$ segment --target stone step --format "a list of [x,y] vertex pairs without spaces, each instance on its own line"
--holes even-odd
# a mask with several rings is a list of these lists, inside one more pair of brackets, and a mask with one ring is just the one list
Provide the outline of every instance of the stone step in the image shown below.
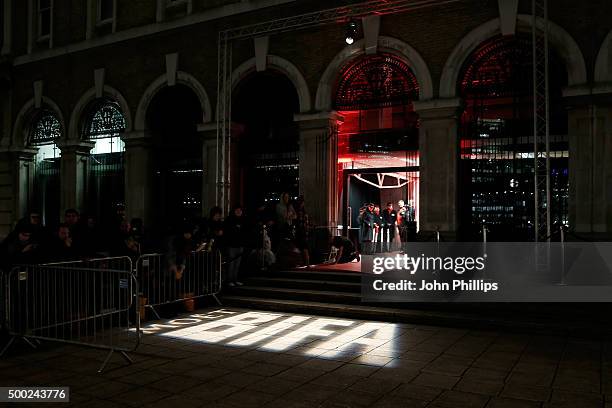
[[342,282],[361,283],[362,274],[354,272],[339,272],[323,271],[301,270],[292,270],[290,271],[282,271],[273,273],[267,276],[274,277],[278,277],[290,279],[318,280],[338,282]]
[[612,328],[608,325],[596,325],[575,320],[567,321],[542,318],[531,316],[491,316],[477,315],[473,313],[460,313],[449,311],[420,310],[401,308],[379,307],[367,305],[332,303],[298,300],[257,298],[248,296],[224,295],[222,301],[223,305],[289,313],[309,314],[356,319],[441,326],[486,330],[501,330],[515,332],[524,332],[548,335],[564,335],[589,338],[612,335]]
[[361,303],[361,292],[353,293],[339,291],[323,290],[299,289],[293,289],[281,287],[267,286],[252,286],[246,285],[239,287],[234,287],[229,289],[229,293],[236,296],[269,299],[298,300],[346,304],[357,304]]
[[304,279],[299,279],[280,277],[256,277],[252,278],[249,278],[244,281],[247,286],[283,288],[328,291],[337,292],[360,293],[361,289],[361,284],[357,282],[347,282],[328,280]]

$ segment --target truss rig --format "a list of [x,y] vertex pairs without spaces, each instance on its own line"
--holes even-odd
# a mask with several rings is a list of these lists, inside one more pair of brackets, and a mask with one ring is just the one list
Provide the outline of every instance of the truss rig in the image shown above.
[[370,15],[385,15],[412,11],[429,7],[457,3],[462,0],[374,0],[296,15],[220,31],[218,37],[217,124],[216,157],[216,205],[220,206],[226,213],[229,209],[229,195],[231,179],[230,170],[231,117],[232,49],[232,43],[236,41],[333,24],[344,23],[353,18],[361,18]]
[[[229,195],[231,179],[230,168],[231,120],[231,90],[233,64],[232,57],[232,43],[236,41],[333,24],[344,23],[353,18],[361,18],[370,15],[383,15],[401,13],[430,7],[456,3],[462,0],[373,0],[339,7],[306,13],[220,31],[218,35],[217,124],[216,147],[216,188],[215,201],[226,213],[229,209]],[[551,235],[550,214],[551,193],[550,188],[549,110],[548,61],[548,9],[547,0],[532,0],[533,79],[534,141],[534,185],[535,209],[534,220],[535,242],[549,240]]]
[[548,9],[547,0],[532,0],[532,46],[533,68],[533,115],[534,147],[534,238],[535,242],[550,241],[551,233],[551,205],[550,152],[549,75]]

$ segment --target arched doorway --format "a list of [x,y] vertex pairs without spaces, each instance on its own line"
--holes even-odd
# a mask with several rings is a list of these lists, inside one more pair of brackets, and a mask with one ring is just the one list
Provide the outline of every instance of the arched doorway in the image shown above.
[[396,210],[399,199],[411,205],[414,221],[418,220],[419,184],[419,123],[412,102],[419,98],[419,85],[413,72],[403,60],[392,54],[383,54],[359,57],[344,66],[336,86],[334,108],[345,118],[338,131],[338,180],[341,207],[339,211],[345,228],[356,233],[359,208],[365,203],[371,202],[380,205],[382,211],[388,202],[393,203]]
[[153,155],[154,159],[153,170],[153,208],[155,220],[163,220],[163,225],[153,226],[162,228],[175,227],[185,220],[193,220],[202,216],[202,189],[203,183],[202,142],[197,133],[197,124],[201,121],[202,115],[201,104],[196,94],[189,87],[180,84],[169,87],[164,87],[155,95],[148,108],[146,118],[148,128],[151,132],[153,140]]
[[99,98],[92,102],[86,112],[83,129],[83,139],[95,142],[88,159],[87,196],[86,209],[88,214],[95,216],[101,226],[113,219],[115,206],[119,203],[123,203],[125,199],[124,155],[125,147],[119,135],[125,131],[126,125],[126,120],[119,104],[111,99]]
[[299,113],[299,102],[297,93],[291,81],[281,73],[268,69],[267,71],[254,73],[242,81],[234,92],[232,111],[232,137],[236,142],[233,156],[237,162],[233,166],[232,183],[233,187],[232,204],[242,204],[251,212],[263,206],[270,206],[278,201],[281,192],[288,192],[291,199],[296,199],[299,193],[299,167],[298,156],[299,136],[298,129],[293,119],[295,113]]
[[[508,37],[497,36],[480,45],[465,62],[459,78],[458,90],[465,103],[460,126],[461,151],[460,170],[461,174],[460,195],[460,208],[464,231],[468,238],[475,238],[483,222],[487,224],[494,240],[533,240],[534,206],[533,106],[531,38],[523,35]],[[567,224],[568,210],[568,160],[567,115],[562,102],[562,90],[567,82],[567,74],[562,60],[551,51],[550,60],[550,129],[552,206],[551,222]]]

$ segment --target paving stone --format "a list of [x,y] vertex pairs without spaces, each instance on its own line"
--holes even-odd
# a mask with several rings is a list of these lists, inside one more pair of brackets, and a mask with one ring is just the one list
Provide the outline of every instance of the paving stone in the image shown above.
[[253,374],[263,376],[273,376],[283,371],[287,370],[286,366],[279,365],[262,362],[258,362],[241,369],[241,372]]
[[80,403],[79,402],[79,407],[88,408],[116,408],[125,407],[126,405],[116,402],[107,400],[97,399],[94,399],[87,401]]
[[395,349],[384,348],[382,346],[367,352],[366,354],[369,355],[394,358],[399,358],[405,352]]
[[508,375],[508,372],[476,367],[471,367],[464,373],[463,378],[467,380],[482,382],[496,382],[503,383]]
[[274,396],[269,394],[249,389],[245,389],[232,394],[223,400],[223,403],[229,405],[238,407],[251,408],[255,408],[260,407],[274,399]]
[[550,387],[552,383],[555,376],[554,370],[548,371],[533,369],[533,371],[529,371],[529,369],[524,369],[518,370],[514,369],[510,374],[507,379],[507,383],[529,385],[545,387]]
[[171,395],[170,393],[155,389],[144,387],[133,389],[127,392],[115,395],[112,399],[115,402],[131,406],[138,407],[160,400],[167,397]]
[[309,384],[302,385],[296,389],[293,390],[284,395],[284,397],[290,400],[303,401],[308,401],[312,402],[321,403],[326,400],[337,394],[340,391],[336,388],[329,387],[322,385],[309,383]]
[[475,381],[462,378],[456,385],[454,389],[460,391],[473,393],[491,396],[495,396],[499,394],[503,388],[505,384],[498,382],[493,382]]
[[282,397],[266,404],[265,407],[268,408],[313,408],[312,402],[308,401],[299,401],[287,399],[286,397]]
[[441,389],[428,386],[423,386],[412,383],[408,384],[403,384],[393,390],[389,394],[390,396],[406,398],[420,400],[424,401],[429,402],[433,400],[440,395],[444,391]]
[[318,377],[326,373],[326,371],[317,369],[305,368],[298,366],[287,369],[276,375],[276,376],[287,380],[300,382],[306,382]]
[[204,402],[210,402],[214,401],[219,400],[239,390],[234,386],[222,383],[213,382],[209,382],[186,390],[181,394],[198,399]]
[[216,382],[227,384],[238,388],[242,388],[259,381],[263,380],[265,377],[263,376],[252,374],[240,372],[230,372],[230,373],[215,379]]
[[390,392],[401,384],[400,382],[388,379],[378,379],[370,377],[368,378],[363,378],[351,385],[348,389],[351,390],[376,394],[385,394]]
[[522,385],[509,384],[504,387],[504,389],[501,394],[502,397],[505,397],[519,399],[534,401],[546,401],[549,399],[551,392],[551,388]]
[[428,373],[422,373],[413,380],[412,384],[418,385],[429,386],[437,388],[448,389],[452,389],[457,382],[459,381],[459,377]]
[[405,359],[417,361],[431,362],[441,354],[439,353],[431,352],[427,352],[419,351],[421,352],[413,351],[407,351],[401,355],[400,359]]
[[334,350],[330,350],[332,351],[327,351],[317,356],[318,359],[323,359],[341,362],[349,362],[362,355],[362,353],[354,352],[341,352]]
[[156,382],[164,378],[168,378],[170,375],[166,373],[159,373],[151,371],[140,371],[135,373],[131,373],[124,376],[116,379],[118,381],[136,385],[144,385]]
[[369,407],[373,405],[376,400],[380,399],[381,394],[375,394],[352,390],[345,390],[338,393],[321,405],[321,408],[344,407],[358,408],[363,407]]
[[416,369],[400,367],[388,367],[386,366],[381,369],[370,375],[368,378],[375,379],[380,379],[391,380],[396,381],[402,383],[409,383],[413,379],[420,374],[420,370]]
[[202,381],[191,377],[181,376],[172,376],[156,381],[158,382],[151,383],[146,386],[160,390],[165,391],[169,393],[176,394],[180,393],[185,390],[196,386],[202,383]]
[[599,394],[589,393],[578,393],[559,390],[553,390],[550,402],[548,406],[552,407],[567,408],[575,407],[586,408],[590,408],[601,407],[604,401],[603,396]]
[[303,356],[295,355],[280,353],[274,353],[265,361],[269,363],[287,366],[296,366],[310,360],[311,358],[307,356]]
[[420,370],[427,366],[430,363],[426,361],[411,360],[406,358],[399,358],[391,361],[390,363],[392,363],[394,368],[395,367],[400,367],[407,368],[416,369]]
[[190,397],[182,395],[173,395],[148,404],[144,405],[145,408],[163,408],[167,407],[186,408],[192,408],[201,407],[203,404],[200,399]]
[[553,388],[561,389],[571,391],[589,393],[599,393],[601,390],[600,383],[599,379],[595,379],[582,377],[575,377],[566,375],[564,376],[557,376],[554,381]]
[[[208,363],[201,363],[204,365],[211,367],[217,368],[221,368],[227,370],[238,370],[243,369],[256,363],[257,361],[249,359],[238,357],[232,357],[228,358],[210,360]],[[197,363],[198,360],[192,359],[193,362]]]
[[335,370],[345,364],[342,362],[331,360],[316,358],[307,361],[299,365],[298,367],[303,368],[308,368],[318,370],[322,370],[327,372]]
[[195,378],[202,382],[213,380],[215,380],[233,372],[233,371],[225,369],[220,368],[210,367],[205,366],[203,367],[197,367],[187,371],[183,372],[182,375]]
[[427,365],[422,370],[423,372],[441,374],[452,376],[461,376],[469,367],[469,366],[473,361],[472,359],[453,356],[442,355],[437,358]]
[[529,401],[507,398],[492,398],[485,407],[488,408],[538,408],[542,405],[538,402]]
[[77,406],[81,406],[85,403],[94,399],[92,396],[84,394],[76,393],[71,390],[70,395],[70,404],[68,405]]
[[373,408],[421,408],[425,407],[428,403],[427,401],[405,398],[389,396],[385,396],[374,403]]
[[309,383],[316,384],[341,389],[347,388],[358,381],[364,378],[364,377],[353,375],[339,374],[336,372],[330,372],[314,379]]
[[96,397],[109,398],[115,395],[120,394],[134,388],[135,386],[131,384],[126,383],[117,381],[98,381],[95,385],[82,389],[78,392]]
[[187,360],[182,359],[182,360],[173,361],[168,363],[154,366],[150,368],[153,371],[175,375],[181,375],[184,373],[197,368],[202,367]]
[[339,374],[360,376],[363,377],[367,377],[380,369],[381,368],[377,366],[365,365],[361,364],[347,363],[333,372]]
[[485,406],[489,399],[488,397],[483,395],[451,390],[453,391],[446,391],[433,401],[433,405],[435,406],[451,408],[482,408]]
[[251,384],[246,387],[247,389],[251,389],[270,394],[275,395],[281,395],[299,387],[303,383],[283,379],[276,377],[268,377],[261,381]]

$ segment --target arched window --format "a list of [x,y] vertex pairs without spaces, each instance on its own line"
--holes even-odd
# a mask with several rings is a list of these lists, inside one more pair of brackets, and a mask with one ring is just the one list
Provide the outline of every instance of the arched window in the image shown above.
[[39,208],[45,224],[57,224],[60,211],[60,198],[59,194],[60,188],[60,159],[61,153],[56,143],[61,137],[62,130],[60,122],[56,115],[50,110],[43,108],[33,115],[28,137],[28,146],[39,149],[34,159],[34,181],[33,196],[30,201],[30,206]]
[[419,199],[418,117],[411,102],[419,99],[419,85],[415,75],[406,62],[394,55],[384,54],[362,56],[349,62],[343,68],[336,87],[334,107],[344,118],[338,129],[338,182],[343,222],[356,229],[358,210],[365,202],[380,203],[384,209],[387,202],[397,203],[400,199],[412,205],[418,218],[417,208]]
[[114,102],[104,100],[96,105],[87,124],[86,134],[85,135],[87,140],[96,140],[96,144],[91,154],[117,153],[124,151],[124,144],[119,135],[125,130],[126,125],[124,116],[118,104]]
[[406,63],[391,55],[383,54],[381,55],[369,56],[358,60],[345,67],[337,88],[335,104],[337,110],[358,110],[408,104],[412,101],[418,99],[419,87],[415,76]]
[[87,204],[86,212],[101,222],[109,221],[113,214],[115,205],[124,201],[124,170],[123,153],[125,149],[124,143],[120,136],[126,127],[125,118],[118,103],[107,99],[101,99],[93,102],[84,123],[84,139],[96,142],[90,153],[90,158],[88,167]]
[[[534,203],[533,150],[533,92],[531,39],[527,36],[505,37],[498,36],[478,47],[464,65],[458,86],[466,107],[461,118],[460,136],[461,140],[462,220],[471,220],[471,232],[478,231],[483,221],[490,225],[489,229],[498,236],[493,239],[529,239],[533,234]],[[551,178],[553,191],[552,212],[552,222],[567,223],[568,169],[567,115],[562,103],[561,92],[566,83],[567,76],[563,62],[551,51],[550,60],[550,90]]]

